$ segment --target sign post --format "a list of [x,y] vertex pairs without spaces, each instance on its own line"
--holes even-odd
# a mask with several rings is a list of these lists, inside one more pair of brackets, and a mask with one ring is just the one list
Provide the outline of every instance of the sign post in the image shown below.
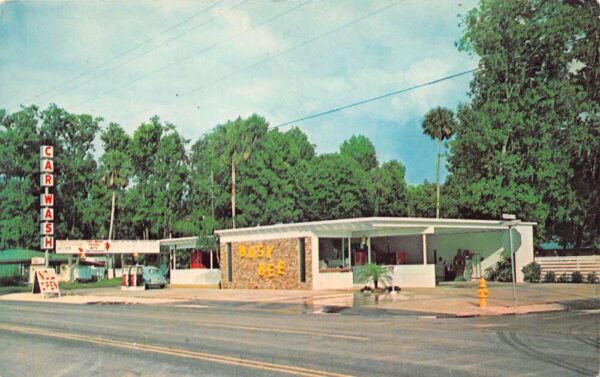
[[50,193],[50,188],[54,187],[54,161],[53,146],[43,144],[40,148],[40,188],[43,190],[40,196],[40,248],[44,252],[45,262],[45,266],[49,267],[49,250],[54,250],[54,227],[53,223],[54,219],[54,195]]
[[513,298],[513,304],[516,308],[518,305],[516,290],[516,270],[515,265],[513,244],[512,233],[513,226],[521,222],[517,220],[516,215],[512,214],[502,214],[502,219],[508,221],[507,226],[508,224],[509,249],[511,260],[511,274],[512,278]]

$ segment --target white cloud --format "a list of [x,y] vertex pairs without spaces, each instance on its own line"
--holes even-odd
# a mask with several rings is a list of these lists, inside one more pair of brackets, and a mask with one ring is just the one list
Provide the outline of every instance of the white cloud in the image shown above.
[[[176,124],[185,137],[195,140],[216,124],[255,112],[265,116],[271,124],[277,124],[442,77],[475,66],[474,61],[454,48],[453,42],[461,34],[457,27],[456,12],[466,10],[467,6],[457,7],[458,0],[441,2],[425,1],[403,2],[374,16],[223,80],[237,71],[261,61],[384,6],[392,2],[348,2],[344,0],[312,2],[253,31],[247,31],[257,24],[299,4],[287,2],[249,2],[232,11],[226,11],[237,2],[225,2],[137,50],[134,55],[152,49],[150,53],[64,95],[50,97],[69,111],[94,113],[110,121],[120,121],[129,132],[155,114]],[[0,81],[8,84],[0,87],[0,107],[57,85],[183,20],[207,5],[178,0],[116,3],[100,1],[80,2],[25,2],[9,8],[28,20],[23,26],[0,21],[0,35],[6,35]],[[401,155],[385,133],[415,127],[414,122],[431,107],[439,105],[453,107],[468,89],[468,78],[464,77],[405,93],[300,124],[321,151],[336,150],[340,142],[355,133],[368,133],[384,157]],[[104,96],[98,94],[125,84],[174,62],[178,64]],[[184,60],[189,55],[237,34],[241,34],[228,42]],[[165,45],[166,41],[180,33],[181,37]],[[74,105],[90,98],[94,100],[81,106]],[[208,18],[219,15],[214,20],[201,26]]]

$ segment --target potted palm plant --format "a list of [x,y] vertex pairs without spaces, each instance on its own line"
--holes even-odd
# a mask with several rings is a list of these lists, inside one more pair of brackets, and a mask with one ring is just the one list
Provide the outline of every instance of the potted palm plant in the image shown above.
[[375,263],[369,263],[361,267],[358,275],[358,279],[359,283],[363,284],[367,284],[373,282],[375,292],[376,291],[383,291],[383,289],[379,289],[379,281],[385,286],[391,282],[391,278],[389,270],[387,266],[374,264]]

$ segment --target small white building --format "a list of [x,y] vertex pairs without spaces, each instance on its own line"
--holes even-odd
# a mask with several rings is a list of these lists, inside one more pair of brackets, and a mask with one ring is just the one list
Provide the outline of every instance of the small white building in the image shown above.
[[534,260],[533,229],[534,223],[481,220],[374,217],[273,225],[215,231],[220,239],[221,283],[223,288],[321,289],[349,289],[358,285],[357,277],[360,266],[370,262],[389,266],[393,279],[392,284],[402,287],[434,287],[438,281],[477,278],[489,267],[495,265],[504,250],[511,250],[510,239],[515,256],[516,282],[523,282],[522,268]]

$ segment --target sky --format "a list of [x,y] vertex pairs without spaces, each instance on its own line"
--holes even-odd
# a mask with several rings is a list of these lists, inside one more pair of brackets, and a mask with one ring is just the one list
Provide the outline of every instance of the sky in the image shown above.
[[[193,143],[218,124],[254,113],[264,116],[272,126],[475,68],[478,59],[456,49],[455,44],[462,34],[461,17],[477,3],[471,0],[375,0],[224,0],[182,1],[150,0],[10,1],[0,0],[0,107],[12,113],[22,105],[36,104],[44,109],[52,102],[70,112],[90,114],[104,118],[103,126],[116,121],[130,134],[144,121],[155,115],[176,125],[179,132]],[[293,124],[307,134],[319,153],[336,152],[343,141],[354,135],[365,135],[374,143],[380,163],[395,159],[407,166],[406,181],[411,184],[435,180],[435,142],[421,132],[423,115],[434,106],[445,106],[454,110],[459,103],[468,101],[470,74],[331,114]]]

